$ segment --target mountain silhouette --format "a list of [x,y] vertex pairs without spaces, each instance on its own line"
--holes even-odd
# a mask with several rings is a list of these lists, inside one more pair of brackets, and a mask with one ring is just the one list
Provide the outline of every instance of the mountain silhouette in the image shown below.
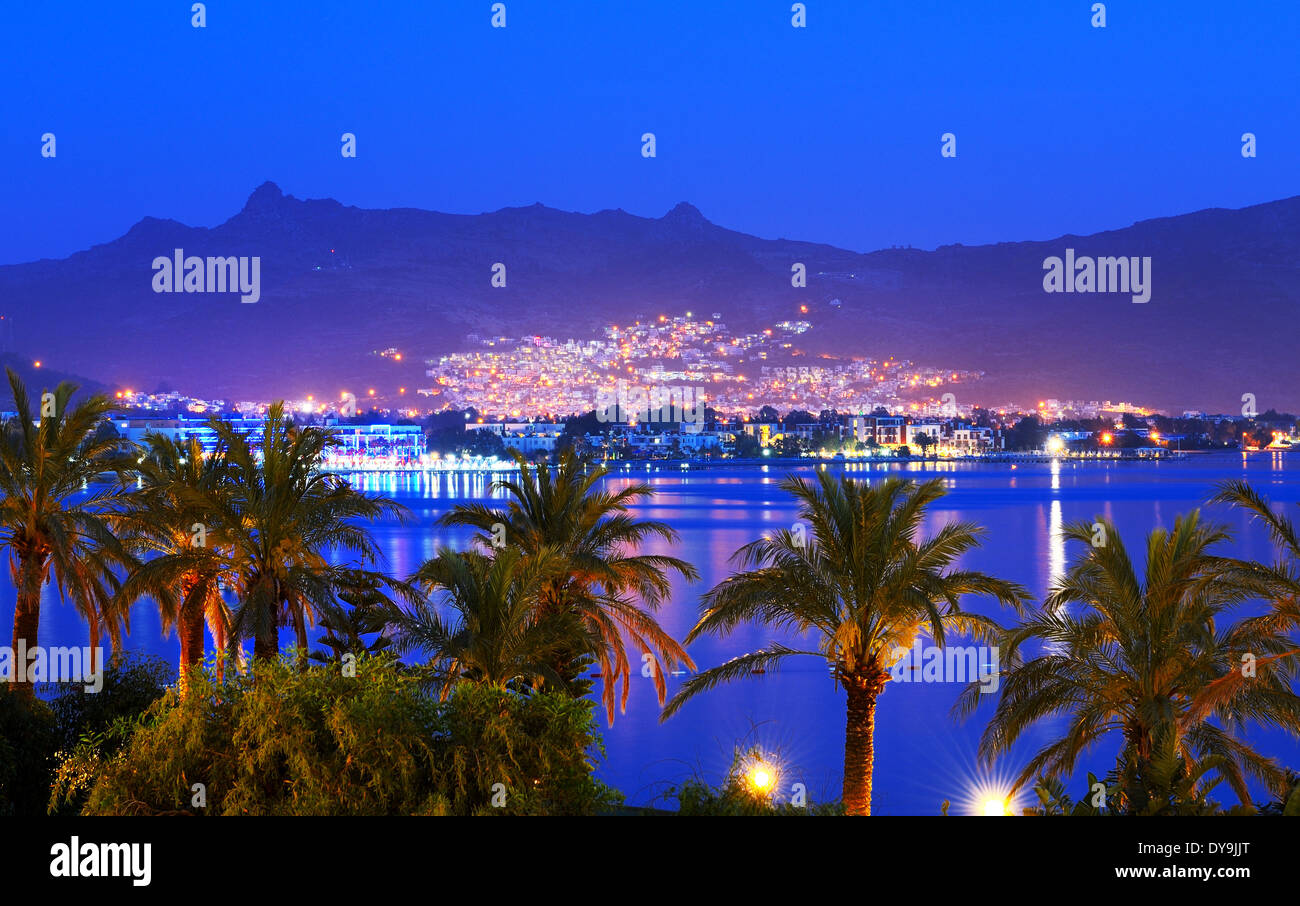
[[[1146,221],[1089,236],[921,250],[899,248],[861,253],[810,242],[758,238],[714,224],[686,201],[656,219],[614,210],[575,214],[535,204],[471,216],[404,208],[368,211],[331,200],[297,200],[269,181],[254,190],[239,213],[212,229],[147,216],[119,238],[59,260],[0,266],[0,313],[13,319],[8,341],[17,355],[118,387],[171,386],[194,395],[227,399],[336,398],[340,391],[376,390],[374,400],[394,403],[427,385],[424,360],[468,347],[467,335],[591,337],[608,324],[689,311],[706,318],[717,312],[734,331],[758,330],[789,318],[812,322],[792,353],[907,358],[925,366],[986,371],[984,381],[954,388],[959,404],[1060,399],[1129,400],[1172,410],[1240,411],[1243,394],[1254,393],[1258,409],[1300,410],[1300,365],[1292,351],[1300,334],[1300,196],[1236,210],[1214,209]],[[1151,257],[1151,301],[1136,305],[1126,293],[1046,293],[1043,261],[1068,249],[1081,256]],[[237,293],[155,293],[152,262],[179,249],[187,256],[259,256],[262,297],[244,305]],[[806,267],[807,286],[791,286],[794,264]],[[493,267],[505,264],[506,286],[492,287]],[[376,354],[390,347],[402,352],[402,361]]]

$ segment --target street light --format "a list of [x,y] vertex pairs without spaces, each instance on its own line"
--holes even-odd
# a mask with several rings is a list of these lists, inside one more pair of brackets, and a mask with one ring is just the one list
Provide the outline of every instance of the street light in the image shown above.
[[746,779],[750,787],[757,793],[765,795],[769,794],[775,785],[775,772],[763,762],[758,762],[750,767]]
[[1000,799],[995,796],[991,796],[986,798],[981,807],[981,816],[1010,816],[1009,797],[1005,797]]

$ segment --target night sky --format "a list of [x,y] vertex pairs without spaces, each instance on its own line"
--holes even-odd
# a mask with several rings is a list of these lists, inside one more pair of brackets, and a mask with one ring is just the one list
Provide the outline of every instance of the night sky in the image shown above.
[[[490,28],[491,2],[209,2],[206,29],[192,28],[189,1],[124,3],[7,3],[0,15],[0,206],[0,264],[61,256],[117,237],[146,214],[211,227],[236,213],[253,187],[269,179],[297,197],[332,197],[360,207],[416,207],[468,214],[537,202],[583,213],[614,207],[654,218],[686,199],[716,223],[758,235],[818,240],[861,251],[906,244],[924,248],[1083,234],[1208,207],[1238,207],[1300,194],[1300,5],[1292,0],[1234,3],[1119,0],[1107,4],[1107,28],[1091,28],[1091,1],[931,2],[924,0],[807,0],[808,28],[791,28],[790,1],[715,2],[507,0],[507,28]],[[357,134],[358,158],[340,157],[340,134]],[[1258,135],[1258,158],[1241,157],[1241,133]],[[940,157],[940,134],[957,134],[957,158]],[[641,158],[643,132],[656,133],[658,158]],[[42,159],[40,136],[55,133],[58,157]]]

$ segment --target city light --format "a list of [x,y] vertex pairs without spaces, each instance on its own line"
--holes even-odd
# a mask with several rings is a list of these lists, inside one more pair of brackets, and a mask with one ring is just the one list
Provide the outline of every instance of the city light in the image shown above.
[[1054,455],[1062,453],[1066,447],[1065,441],[1058,435],[1053,435],[1047,439],[1046,447],[1047,451]]

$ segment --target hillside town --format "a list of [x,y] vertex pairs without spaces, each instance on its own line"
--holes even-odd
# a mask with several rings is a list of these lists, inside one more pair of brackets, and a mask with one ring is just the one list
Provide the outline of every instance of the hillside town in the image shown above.
[[[716,313],[709,319],[687,313],[606,326],[600,339],[467,336],[471,349],[427,361],[431,386],[397,399],[378,397],[373,389],[288,401],[287,408],[299,422],[332,427],[339,440],[327,457],[329,468],[383,470],[492,468],[513,463],[513,451],[535,460],[571,446],[601,461],[922,458],[943,459],[1083,456],[1099,458],[1179,456],[1198,449],[1286,450],[1300,445],[1295,416],[1275,412],[1235,415],[1188,411],[1176,416],[1124,401],[1048,399],[988,406],[971,402],[984,372],[943,369],[899,359],[809,357],[796,341],[814,327],[808,319],[781,321],[759,331],[733,334]],[[147,393],[125,387],[115,393],[118,433],[138,442],[149,431],[216,444],[206,419],[221,415],[250,437],[260,429],[271,400],[198,399],[170,389]],[[386,347],[374,355],[401,361],[401,351]]]
[[864,411],[903,404],[909,397],[927,390],[979,381],[984,372],[946,369],[893,359],[838,359],[823,355],[812,360],[796,346],[796,338],[813,328],[809,320],[784,320],[755,333],[733,334],[718,318],[700,319],[690,313],[606,327],[603,338],[558,340],[550,337],[467,337],[476,348],[430,360],[427,374],[434,384],[418,391],[436,409],[471,407],[494,418],[515,419],[529,415],[556,416],[590,409],[594,397],[622,381],[651,388],[672,384],[698,385],[716,411],[729,414],[748,414],[767,404],[818,411],[824,408]]

